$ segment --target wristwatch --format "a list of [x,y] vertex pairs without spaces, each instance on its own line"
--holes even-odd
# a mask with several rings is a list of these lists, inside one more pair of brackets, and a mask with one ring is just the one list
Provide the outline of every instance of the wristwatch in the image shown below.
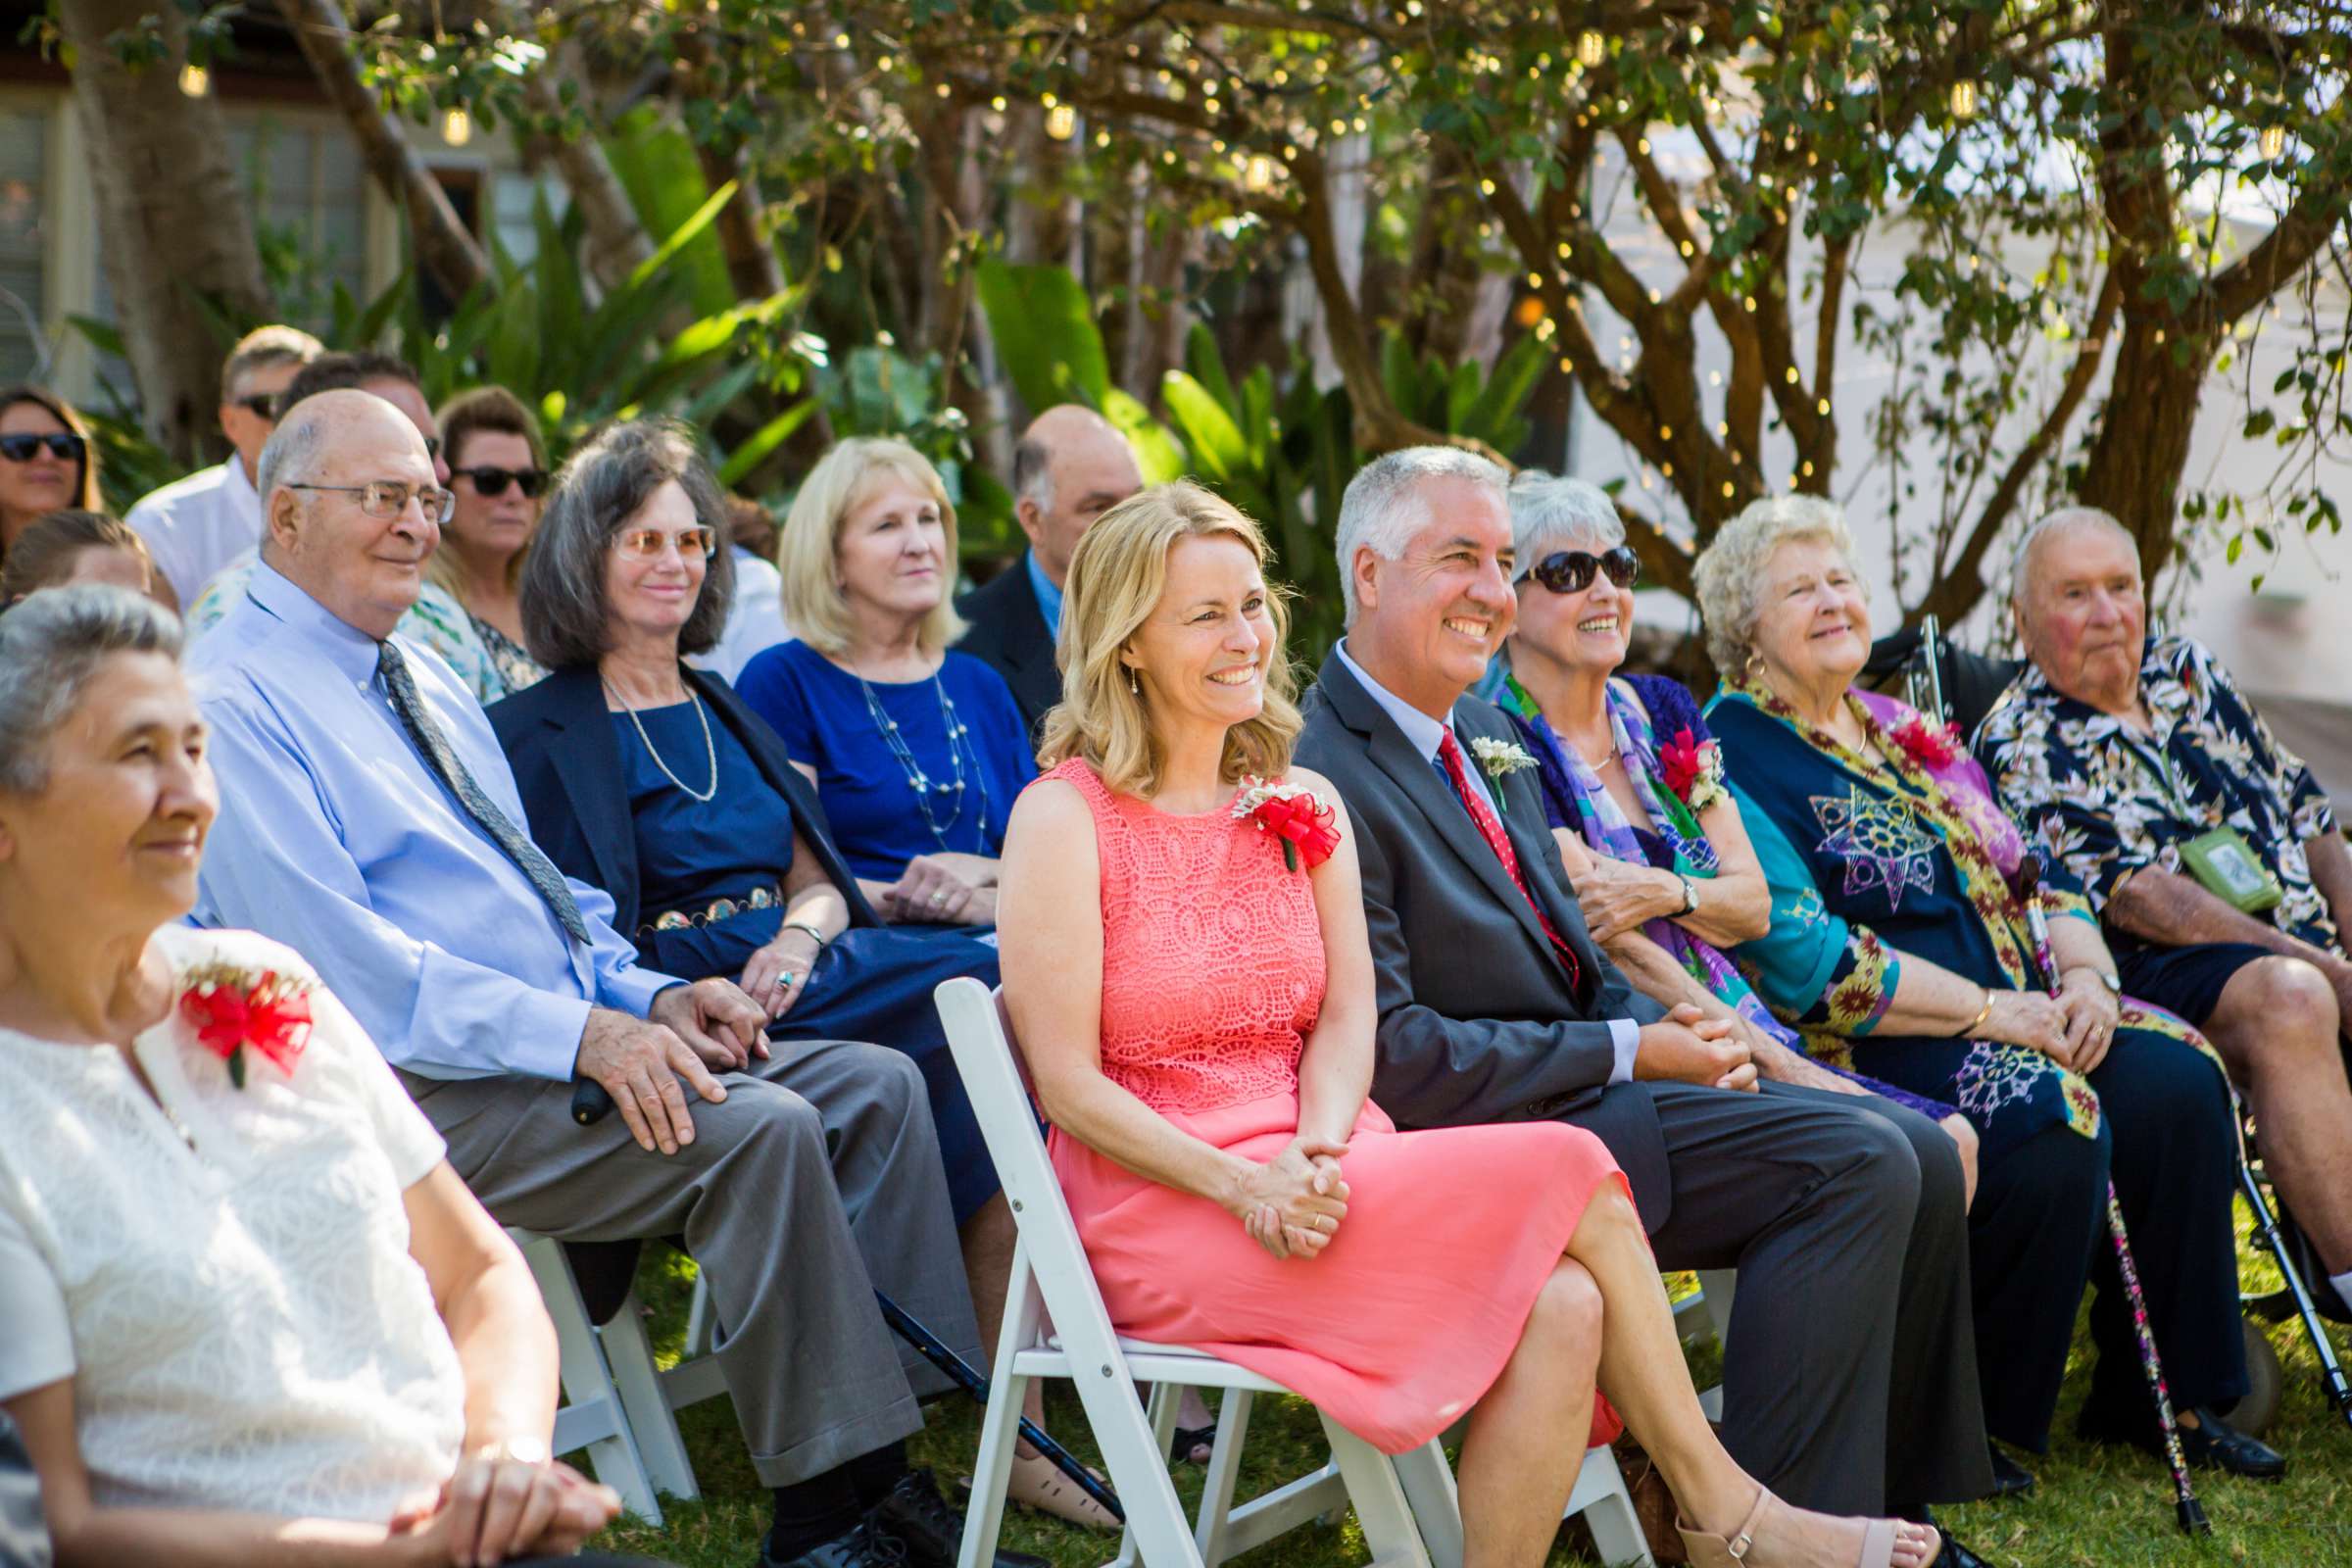
[[2120,999],[2121,994],[2120,979],[2116,973],[2090,964],[2081,964],[2066,972],[2070,974],[2079,970],[2084,970],[2093,974],[2111,995]]
[[1697,884],[1690,876],[1678,874],[1678,879],[1682,884],[1684,892],[1684,904],[1677,913],[1678,918],[1691,914],[1696,910],[1699,901]]

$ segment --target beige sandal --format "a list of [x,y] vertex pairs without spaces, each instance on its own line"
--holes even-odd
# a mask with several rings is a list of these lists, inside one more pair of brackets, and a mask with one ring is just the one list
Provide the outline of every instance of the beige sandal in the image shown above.
[[[1769,1507],[1779,1500],[1767,1488],[1759,1488],[1757,1499],[1738,1531],[1729,1538],[1695,1530],[1684,1524],[1678,1514],[1676,1528],[1693,1568],[1743,1568],[1757,1528]],[[1897,1522],[1889,1519],[1867,1519],[1857,1568],[1889,1568],[1898,1536]]]
[[[1084,1527],[1106,1531],[1120,1530],[1120,1522],[1097,1501],[1076,1486],[1042,1454],[1023,1455],[1016,1453],[1012,1460],[1006,1494],[1007,1499],[1045,1512]],[[1100,1473],[1090,1471],[1100,1481]]]

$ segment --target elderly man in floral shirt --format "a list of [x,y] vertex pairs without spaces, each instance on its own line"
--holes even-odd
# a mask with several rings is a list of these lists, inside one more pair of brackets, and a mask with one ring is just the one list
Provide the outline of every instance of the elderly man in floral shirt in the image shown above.
[[2015,573],[2013,612],[2030,662],[1981,728],[1975,745],[2008,810],[2083,883],[2109,936],[2123,991],[2165,1006],[2202,1028],[2249,1093],[2264,1139],[2265,1159],[2333,1284],[2338,1316],[2352,1300],[2352,1094],[2338,1041],[2352,1010],[2352,970],[2341,928],[2352,911],[2352,860],[2324,794],[2305,765],[2279,744],[2206,648],[2183,636],[2149,636],[2136,543],[2108,513],[2076,507],[2051,514],[2027,534]]

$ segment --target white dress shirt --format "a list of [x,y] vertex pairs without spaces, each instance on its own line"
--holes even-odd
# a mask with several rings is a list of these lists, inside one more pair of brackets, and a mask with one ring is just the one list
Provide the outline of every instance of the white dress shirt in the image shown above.
[[[1404,738],[1435,769],[1444,770],[1438,756],[1445,736],[1453,729],[1451,712],[1444,720],[1429,715],[1391,692],[1351,659],[1344,639],[1334,647],[1342,663],[1401,732]],[[1610,1084],[1630,1083],[1640,1041],[1640,1024],[1633,1019],[1608,1019],[1615,1055]],[[1497,807],[1492,789],[1479,766],[1465,766],[1464,776],[1485,798],[1491,809]]]
[[178,603],[184,610],[213,578],[235,558],[258,547],[263,522],[260,498],[234,456],[227,463],[201,470],[151,493],[133,507],[124,520],[143,539],[158,569],[169,582]]
[[781,576],[775,565],[738,547],[734,556],[735,584],[733,601],[718,642],[707,653],[689,658],[687,662],[717,674],[733,686],[753,656],[795,636],[785,623],[781,608]]

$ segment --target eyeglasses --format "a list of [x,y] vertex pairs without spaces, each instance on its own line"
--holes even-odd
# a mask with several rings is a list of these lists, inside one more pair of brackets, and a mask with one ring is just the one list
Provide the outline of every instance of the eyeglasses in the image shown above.
[[48,433],[13,433],[0,437],[0,456],[11,462],[24,464],[32,462],[44,446],[52,457],[60,461],[80,462],[84,456],[86,444],[81,436],[69,432]]
[[353,494],[360,497],[359,506],[364,514],[382,520],[391,520],[404,514],[411,501],[415,500],[436,525],[447,523],[454,512],[455,498],[453,493],[437,486],[413,484],[399,481],[373,481],[361,485],[331,485],[305,483],[288,483],[285,488]]
[[275,421],[278,396],[272,393],[260,393],[229,399],[231,406],[240,408],[265,420]]
[[486,499],[498,499],[505,495],[511,483],[518,488],[525,499],[536,499],[550,476],[542,469],[511,469],[488,466],[452,469],[453,478],[463,476],[468,479],[476,493]]
[[615,535],[613,545],[621,554],[644,560],[657,560],[673,541],[682,559],[707,559],[716,548],[716,530],[706,526],[697,526],[673,534],[662,529],[648,528],[629,530]]
[[1584,591],[1593,583],[1596,572],[1604,572],[1615,587],[1621,590],[1633,588],[1640,576],[1640,558],[1628,547],[1620,545],[1598,556],[1585,551],[1556,551],[1531,565],[1521,576],[1520,581],[1532,578],[1554,595],[1567,595]]

